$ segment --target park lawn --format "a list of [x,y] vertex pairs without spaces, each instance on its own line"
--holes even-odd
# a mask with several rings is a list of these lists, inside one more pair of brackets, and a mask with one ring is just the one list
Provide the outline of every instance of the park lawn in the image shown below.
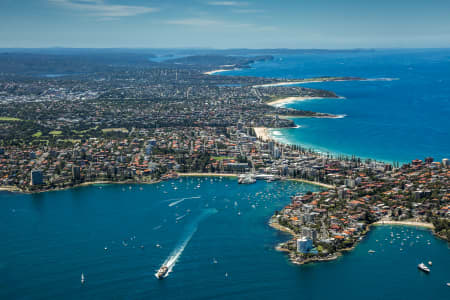
[[21,121],[21,119],[12,117],[1,117],[0,115],[0,121]]
[[70,142],[74,144],[79,143],[81,143],[81,139],[58,139],[58,142]]
[[211,158],[217,161],[220,161],[232,159],[237,159],[234,157],[218,156],[215,156],[211,157]]
[[129,131],[125,128],[105,128],[107,129],[102,129],[103,134],[104,133],[113,132],[117,132],[128,133]]
[[39,131],[37,132],[31,136],[35,137],[39,137],[42,136],[42,133],[43,132]]
[[97,126],[95,127],[84,130],[79,131],[77,130],[73,130],[71,131],[77,134],[81,134],[86,133],[92,130],[95,130],[99,127]]

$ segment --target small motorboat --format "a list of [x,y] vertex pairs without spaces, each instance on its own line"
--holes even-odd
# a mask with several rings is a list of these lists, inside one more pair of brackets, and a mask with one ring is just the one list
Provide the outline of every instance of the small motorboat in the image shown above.
[[423,263],[421,263],[418,265],[418,269],[426,273],[430,273],[430,269]]
[[432,266],[432,261],[430,261],[429,260],[428,265]]
[[159,279],[164,279],[166,276],[168,272],[168,267],[164,265],[158,270],[158,272],[154,275]]
[[81,284],[84,284],[85,280],[85,277],[83,273],[81,273]]

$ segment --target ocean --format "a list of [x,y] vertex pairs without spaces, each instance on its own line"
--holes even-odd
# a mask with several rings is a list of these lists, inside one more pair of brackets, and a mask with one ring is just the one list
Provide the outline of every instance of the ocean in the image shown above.
[[[294,182],[258,182],[252,185],[238,185],[235,179],[206,178],[183,178],[151,185],[98,185],[30,195],[0,192],[0,235],[0,299],[291,299],[448,299],[450,288],[445,285],[450,281],[450,250],[447,243],[433,237],[430,231],[415,228],[382,226],[374,228],[356,248],[335,261],[301,266],[292,265],[285,254],[273,249],[277,244],[291,237],[266,225],[273,212],[289,203],[291,194],[319,191],[320,187]],[[157,280],[154,275],[163,262],[169,264],[170,275],[163,280]],[[417,270],[417,263],[433,261],[432,272],[427,275]],[[83,285],[80,280],[81,272],[86,277]],[[370,249],[377,251],[369,254]]]
[[248,69],[219,73],[222,75],[255,76],[292,79],[297,78],[310,78],[322,76],[349,76],[366,78],[371,81],[332,82],[301,84],[305,87],[325,89],[333,91],[345,99],[331,99],[309,100],[289,104],[285,107],[343,115],[347,117],[339,119],[293,119],[299,128],[271,130],[272,136],[281,142],[301,145],[324,153],[352,155],[390,162],[396,161],[404,163],[417,158],[421,159],[430,156],[438,160],[450,157],[450,49],[411,49],[409,50],[378,50],[370,51],[307,53],[300,55],[275,55],[274,61],[257,62]]

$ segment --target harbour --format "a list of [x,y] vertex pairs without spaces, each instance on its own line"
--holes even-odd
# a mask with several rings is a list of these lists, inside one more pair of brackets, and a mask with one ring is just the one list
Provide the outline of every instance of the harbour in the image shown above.
[[[298,182],[284,181],[267,182],[261,179],[250,185],[239,185],[235,178],[215,177],[184,177],[151,185],[133,185],[131,190],[127,185],[94,185],[56,192],[33,194],[0,193],[2,209],[0,214],[4,223],[0,232],[6,237],[0,243],[3,260],[0,264],[0,275],[2,279],[1,298],[5,299],[31,295],[36,298],[58,298],[69,294],[73,297],[98,297],[182,299],[214,298],[219,299],[267,299],[281,296],[287,299],[296,299],[299,294],[315,299],[342,297],[349,299],[398,299],[398,288],[406,285],[401,299],[425,299],[432,288],[435,299],[445,298],[448,293],[449,248],[447,243],[432,236],[429,230],[420,228],[384,225],[374,226],[364,239],[353,250],[330,262],[297,266],[288,262],[285,254],[274,250],[278,243],[289,240],[290,236],[267,225],[273,212],[287,204],[291,195],[311,191],[321,191],[320,187]],[[177,261],[166,278],[159,280],[153,275],[170,261]],[[425,274],[416,268],[419,263],[433,261],[430,274]],[[400,243],[407,237],[414,237],[414,245]],[[185,214],[189,208],[190,213],[177,224],[176,218]],[[171,206],[167,205],[183,198],[190,198]],[[325,279],[329,289],[320,288]],[[341,291],[342,286],[352,287]],[[80,273],[85,279],[80,283]],[[374,288],[382,284],[382,290]]]

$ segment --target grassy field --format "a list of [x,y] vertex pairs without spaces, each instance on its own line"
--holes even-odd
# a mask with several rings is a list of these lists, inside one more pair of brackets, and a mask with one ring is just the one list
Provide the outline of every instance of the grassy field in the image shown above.
[[22,120],[18,118],[8,117],[1,117],[0,115],[0,121],[20,121]]
[[219,156],[215,156],[211,157],[211,158],[217,161],[221,161],[227,159],[236,159],[235,157],[231,157]]
[[128,133],[129,131],[125,128],[105,128],[107,129],[102,129],[103,134],[104,133],[113,132],[119,132]]
[[73,130],[71,131],[77,134],[81,134],[86,133],[92,130],[95,130],[99,127],[97,126],[95,127],[84,130],[79,131],[77,130]]
[[81,139],[58,139],[58,142],[70,142],[74,144],[79,143],[81,143]]
[[43,132],[39,131],[37,132],[31,136],[35,137],[39,137],[42,136],[42,133]]

